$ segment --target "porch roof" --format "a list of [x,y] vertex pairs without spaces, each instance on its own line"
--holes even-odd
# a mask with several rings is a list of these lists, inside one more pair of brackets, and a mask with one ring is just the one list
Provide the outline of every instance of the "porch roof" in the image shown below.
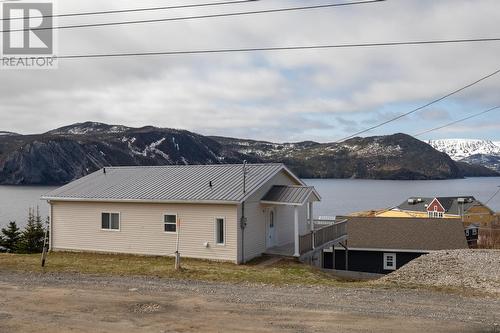
[[310,186],[288,185],[275,185],[267,192],[261,200],[261,203],[270,204],[278,204],[285,205],[300,206],[304,204],[308,201],[311,196],[313,201],[320,201],[321,198],[314,188]]

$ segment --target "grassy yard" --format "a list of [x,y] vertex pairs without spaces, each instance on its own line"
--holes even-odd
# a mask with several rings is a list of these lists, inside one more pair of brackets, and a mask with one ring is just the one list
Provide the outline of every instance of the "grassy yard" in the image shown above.
[[303,264],[283,260],[271,266],[258,266],[261,260],[257,259],[246,265],[237,265],[229,263],[182,258],[182,271],[174,271],[174,259],[170,257],[158,257],[115,254],[77,253],[69,252],[55,252],[49,254],[47,260],[45,269],[40,267],[40,255],[0,254],[0,270],[7,270],[20,272],[53,272],[76,273],[104,275],[134,276],[151,276],[167,278],[212,281],[221,281],[235,283],[260,283],[280,285],[288,284],[346,286],[355,284],[362,285],[362,283],[335,279],[327,274]]

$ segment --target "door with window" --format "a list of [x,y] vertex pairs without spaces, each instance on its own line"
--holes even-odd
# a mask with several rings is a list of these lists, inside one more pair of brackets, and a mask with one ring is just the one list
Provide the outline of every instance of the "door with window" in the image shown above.
[[267,211],[267,244],[266,244],[268,248],[276,245],[276,213],[274,208],[269,208]]

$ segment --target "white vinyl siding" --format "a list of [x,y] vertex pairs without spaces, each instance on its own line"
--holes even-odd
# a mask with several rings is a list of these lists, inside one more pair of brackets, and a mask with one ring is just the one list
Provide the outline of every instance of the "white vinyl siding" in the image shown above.
[[[124,253],[151,255],[172,255],[175,251],[177,233],[164,233],[164,214],[177,214],[179,242],[181,256],[206,259],[223,260],[236,262],[237,234],[237,217],[236,205],[198,204],[109,203],[101,202],[62,202],[52,201],[53,227],[52,247],[56,250],[67,250]],[[101,228],[101,212],[120,212],[120,232],[104,232]],[[214,238],[214,219],[220,216],[225,216],[225,246],[216,246]]]
[[[245,262],[260,255],[265,252],[267,248],[266,244],[267,236],[268,211],[265,205],[261,204],[260,200],[269,190],[274,185],[299,185],[283,171],[276,175],[245,201],[245,215],[247,218],[247,225],[244,231]],[[294,208],[289,206],[281,205],[275,207],[275,225],[276,245],[281,245],[293,242],[294,232]],[[306,220],[306,205],[299,207],[299,212],[300,234],[305,233],[308,227]],[[238,238],[239,242],[238,251],[238,258],[241,259],[241,239],[242,235],[239,223],[241,216],[241,205],[238,205]]]

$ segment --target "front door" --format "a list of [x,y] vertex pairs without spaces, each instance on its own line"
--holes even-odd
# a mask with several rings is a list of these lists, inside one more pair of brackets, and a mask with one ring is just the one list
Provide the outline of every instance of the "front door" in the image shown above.
[[275,230],[276,218],[276,213],[274,208],[269,208],[267,212],[267,244],[266,244],[268,248],[272,247],[276,245],[276,234]]

